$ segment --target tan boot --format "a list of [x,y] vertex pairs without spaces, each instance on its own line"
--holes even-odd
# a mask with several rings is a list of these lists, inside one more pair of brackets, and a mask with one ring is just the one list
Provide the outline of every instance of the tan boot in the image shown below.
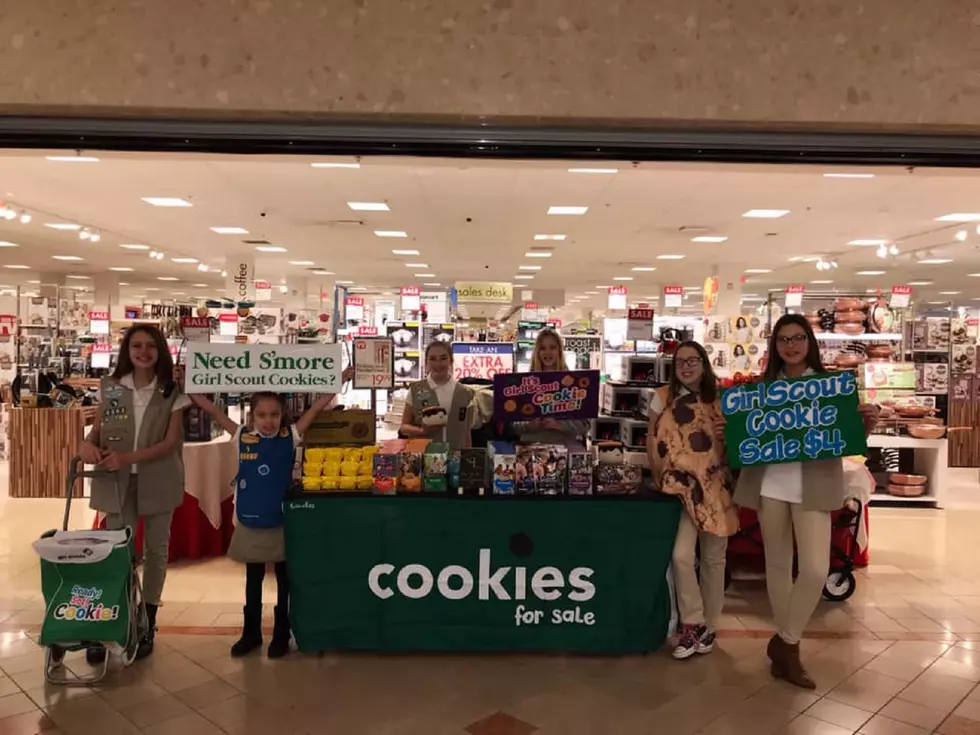
[[816,685],[803,666],[800,659],[799,644],[788,644],[777,634],[768,642],[767,653],[772,662],[771,673],[776,678],[781,678],[794,685],[802,688],[811,690],[815,689]]

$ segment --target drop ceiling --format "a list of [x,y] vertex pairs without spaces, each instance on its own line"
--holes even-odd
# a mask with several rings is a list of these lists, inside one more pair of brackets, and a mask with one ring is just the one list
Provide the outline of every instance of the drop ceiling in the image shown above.
[[[23,265],[29,269],[0,268],[0,283],[12,284],[55,274],[96,277],[116,269],[131,294],[221,295],[225,260],[252,252],[259,279],[318,287],[339,280],[375,292],[405,285],[465,281],[507,281],[526,289],[563,289],[586,304],[603,302],[602,286],[627,285],[636,301],[657,295],[664,285],[696,285],[716,269],[729,275],[749,271],[744,291],[757,294],[795,282],[816,289],[885,289],[912,281],[929,281],[916,292],[927,298],[943,291],[961,291],[951,298],[966,304],[980,292],[971,273],[980,272],[980,224],[936,220],[947,214],[980,212],[980,175],[970,170],[601,162],[488,161],[396,158],[351,159],[81,152],[97,162],[48,161],[65,151],[8,151],[0,156],[0,198],[32,221],[0,220],[0,240],[19,247],[0,247],[0,266]],[[878,258],[875,247],[848,245],[853,240],[880,240],[899,247],[899,257]],[[53,230],[46,224],[75,223],[101,235],[98,242],[79,239],[77,231]],[[818,257],[836,261],[838,268],[824,272],[798,259]],[[193,206],[154,207],[143,200],[153,198],[178,199]],[[787,210],[780,218],[745,218],[749,210]],[[548,215],[552,207],[587,208],[583,215]],[[147,251],[121,248],[135,243],[164,253],[164,259],[151,259]],[[195,263],[175,263],[172,259],[197,259],[209,269],[203,273]],[[81,261],[56,260],[57,256],[81,256]],[[395,255],[392,250],[418,251],[418,255]],[[352,208],[348,203],[387,205]],[[237,228],[229,235],[211,228]],[[314,268],[336,275],[313,275]]]

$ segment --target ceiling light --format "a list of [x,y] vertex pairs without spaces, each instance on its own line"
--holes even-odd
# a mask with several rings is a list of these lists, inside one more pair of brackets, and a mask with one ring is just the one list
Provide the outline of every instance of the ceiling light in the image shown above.
[[588,206],[551,206],[548,210],[548,215],[584,215],[588,210]]
[[54,162],[79,163],[92,163],[99,162],[100,159],[96,157],[76,155],[77,156],[57,155],[53,155],[49,156],[46,156],[46,160]]
[[52,257],[53,259],[61,261],[81,261],[84,259],[80,256],[66,255],[57,255]]
[[855,275],[868,276],[872,276],[883,275],[887,271],[879,270],[865,270],[861,271],[857,271]]
[[429,267],[428,264],[420,263],[407,263],[405,266],[411,268],[424,269]]
[[413,277],[420,278],[430,278],[435,277],[435,273],[417,273],[413,275],[415,276]]
[[631,271],[638,272],[651,272],[656,271],[656,267],[633,267]]
[[248,230],[242,227],[226,226],[216,226],[209,229],[216,234],[229,235],[243,235],[250,234]]
[[705,243],[720,243],[724,242],[728,240],[728,236],[698,236],[691,239],[692,242]]
[[824,173],[823,178],[846,179],[871,179],[875,177],[875,174],[867,173]]
[[29,269],[29,266],[23,265],[6,265],[3,267],[10,269]]
[[535,276],[531,275],[516,275],[515,274],[514,279],[521,280],[533,280]]
[[150,249],[150,246],[142,244],[121,244],[119,247],[126,249],[137,251],[145,251]]
[[72,223],[47,223],[43,226],[53,229],[61,231],[76,231],[81,229],[80,225]]
[[899,254],[900,250],[898,246],[894,244],[892,244],[888,249],[889,254],[896,256]]
[[121,286],[130,286],[130,284],[126,282],[122,282],[120,281],[118,285]]
[[947,264],[953,262],[952,259],[938,258],[930,258],[928,259],[920,260],[919,263],[924,264],[933,264],[937,265],[942,264]]
[[955,239],[961,242],[966,241],[969,233],[965,230],[960,230],[955,233]]
[[171,262],[182,264],[191,264],[200,262],[197,259],[188,257],[180,257],[176,258],[171,258]]
[[354,211],[390,211],[390,209],[386,202],[346,202],[349,208]]
[[429,282],[427,283],[423,283],[423,286],[428,287],[441,287],[441,283],[435,282]]
[[533,271],[539,271],[543,268],[541,266],[531,265],[520,265],[518,270]]
[[178,281],[179,279],[175,277],[158,277],[157,280],[164,281]]
[[193,207],[192,203],[180,198],[170,197],[143,197],[142,201],[153,206],[158,207],[183,208]]
[[609,286],[602,285],[598,285],[594,287],[601,290],[610,288],[609,287]]
[[300,266],[313,266],[315,262],[311,261],[289,261],[289,265]]
[[[923,280],[917,281],[908,281],[906,285],[917,286],[928,286],[933,284],[933,281]],[[976,274],[968,274],[974,276],[980,276],[980,272]]]
[[539,241],[564,241],[568,236],[564,234],[535,234],[534,240]]
[[834,282],[831,280],[811,280],[810,283],[813,284],[822,285],[831,284]]
[[662,255],[658,255],[656,259],[665,260],[678,260],[683,259],[687,256],[676,254],[666,254]]
[[593,296],[598,295],[598,292],[596,291],[586,291],[588,292],[583,292],[587,295]]
[[79,232],[79,235],[78,235],[81,240],[87,240],[91,237],[91,233],[86,229],[84,229]]
[[[119,272],[133,272],[134,269],[129,267],[123,267],[115,266],[109,268],[110,271]],[[175,279],[159,279],[162,280],[177,280]]]
[[202,272],[207,272],[209,271],[209,267],[207,264],[201,263],[197,265],[197,269]]
[[91,280],[91,277],[86,275],[68,275],[66,276],[68,279],[87,280]]
[[348,289],[353,292],[355,291],[360,292],[367,291],[366,287],[362,287],[352,286]]
[[335,275],[335,273],[333,272],[328,271],[324,270],[314,270],[312,274],[324,276],[325,275]]
[[888,249],[885,245],[881,245],[877,248],[876,253],[877,257],[882,258],[887,258],[888,254]]
[[331,168],[342,169],[359,169],[362,164],[355,162],[347,163],[337,162],[313,162],[310,167],[317,168],[322,168],[327,169]]
[[0,215],[3,219],[10,220],[16,219],[17,215],[16,211],[10,208],[5,207],[0,210]]
[[0,241],[0,248],[7,248],[18,247],[18,244],[12,242],[6,241]]
[[25,212],[20,215],[20,222],[23,224],[29,224],[32,220],[32,215]]
[[741,217],[748,218],[752,218],[773,219],[780,218],[790,213],[790,210],[772,209],[753,209],[744,213]]
[[618,281],[631,281],[635,279],[633,277],[623,276],[620,277],[615,277],[611,280]]
[[547,252],[534,251],[530,252],[526,252],[525,255],[526,258],[548,258],[552,257],[552,252]]
[[343,280],[341,281],[337,281],[335,282],[339,285],[350,285],[354,283],[353,281],[347,280]]
[[396,255],[407,256],[416,256],[421,254],[418,250],[392,250],[391,252]]
[[205,283],[195,283],[197,284],[192,284],[192,287],[199,288],[210,288],[210,285]]
[[149,258],[157,260],[161,260],[164,258],[164,254],[159,251],[151,251],[149,254]]
[[572,173],[589,174],[613,174],[618,173],[618,169],[614,168],[569,168],[568,172]]
[[961,294],[961,291],[941,291],[940,290],[939,295],[957,295]]
[[373,232],[376,236],[384,238],[407,238],[408,236],[407,232],[403,231],[387,230],[377,230]]
[[271,253],[282,253],[287,252],[287,249],[279,246],[257,246],[256,250],[260,252]]
[[749,269],[745,269],[743,273],[750,274],[763,274],[770,273],[772,269],[756,268]]
[[975,222],[980,221],[980,213],[951,213],[936,218],[935,221],[948,222]]
[[873,238],[871,239],[856,239],[850,241],[846,244],[854,246],[876,246],[887,245],[889,241],[887,239]]
[[226,270],[222,270],[220,273],[220,277],[225,278],[227,277],[227,272]]

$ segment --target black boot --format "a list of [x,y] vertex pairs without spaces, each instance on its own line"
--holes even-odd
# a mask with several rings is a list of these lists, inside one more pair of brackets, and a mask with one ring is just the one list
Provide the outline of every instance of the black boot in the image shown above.
[[281,605],[276,605],[274,613],[274,628],[272,640],[268,648],[267,654],[270,659],[275,659],[283,657],[289,653],[290,649],[291,629],[288,614],[288,608]]
[[140,640],[137,649],[136,660],[144,659],[153,653],[156,628],[156,621],[158,605],[150,604],[145,605],[148,624],[148,628]]
[[252,606],[246,605],[243,609],[243,631],[241,637],[231,648],[231,656],[236,658],[245,656],[262,645],[262,630],[261,625],[262,610],[261,606]]
[[86,661],[92,666],[101,666],[104,662],[107,656],[107,651],[104,646],[98,645],[100,646],[93,646],[86,649]]

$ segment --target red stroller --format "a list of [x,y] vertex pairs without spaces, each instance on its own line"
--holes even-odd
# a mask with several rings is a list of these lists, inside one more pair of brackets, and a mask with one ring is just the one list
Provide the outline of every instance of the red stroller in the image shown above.
[[[851,597],[856,589],[855,567],[862,554],[857,541],[860,524],[864,516],[864,507],[860,500],[851,497],[841,509],[831,514],[831,529],[830,569],[822,596],[829,601],[842,602]],[[745,508],[739,508],[739,531],[729,539],[725,575],[726,591],[731,581],[732,568],[763,570],[765,563],[763,539],[756,512]],[[794,559],[794,576],[796,564]]]

